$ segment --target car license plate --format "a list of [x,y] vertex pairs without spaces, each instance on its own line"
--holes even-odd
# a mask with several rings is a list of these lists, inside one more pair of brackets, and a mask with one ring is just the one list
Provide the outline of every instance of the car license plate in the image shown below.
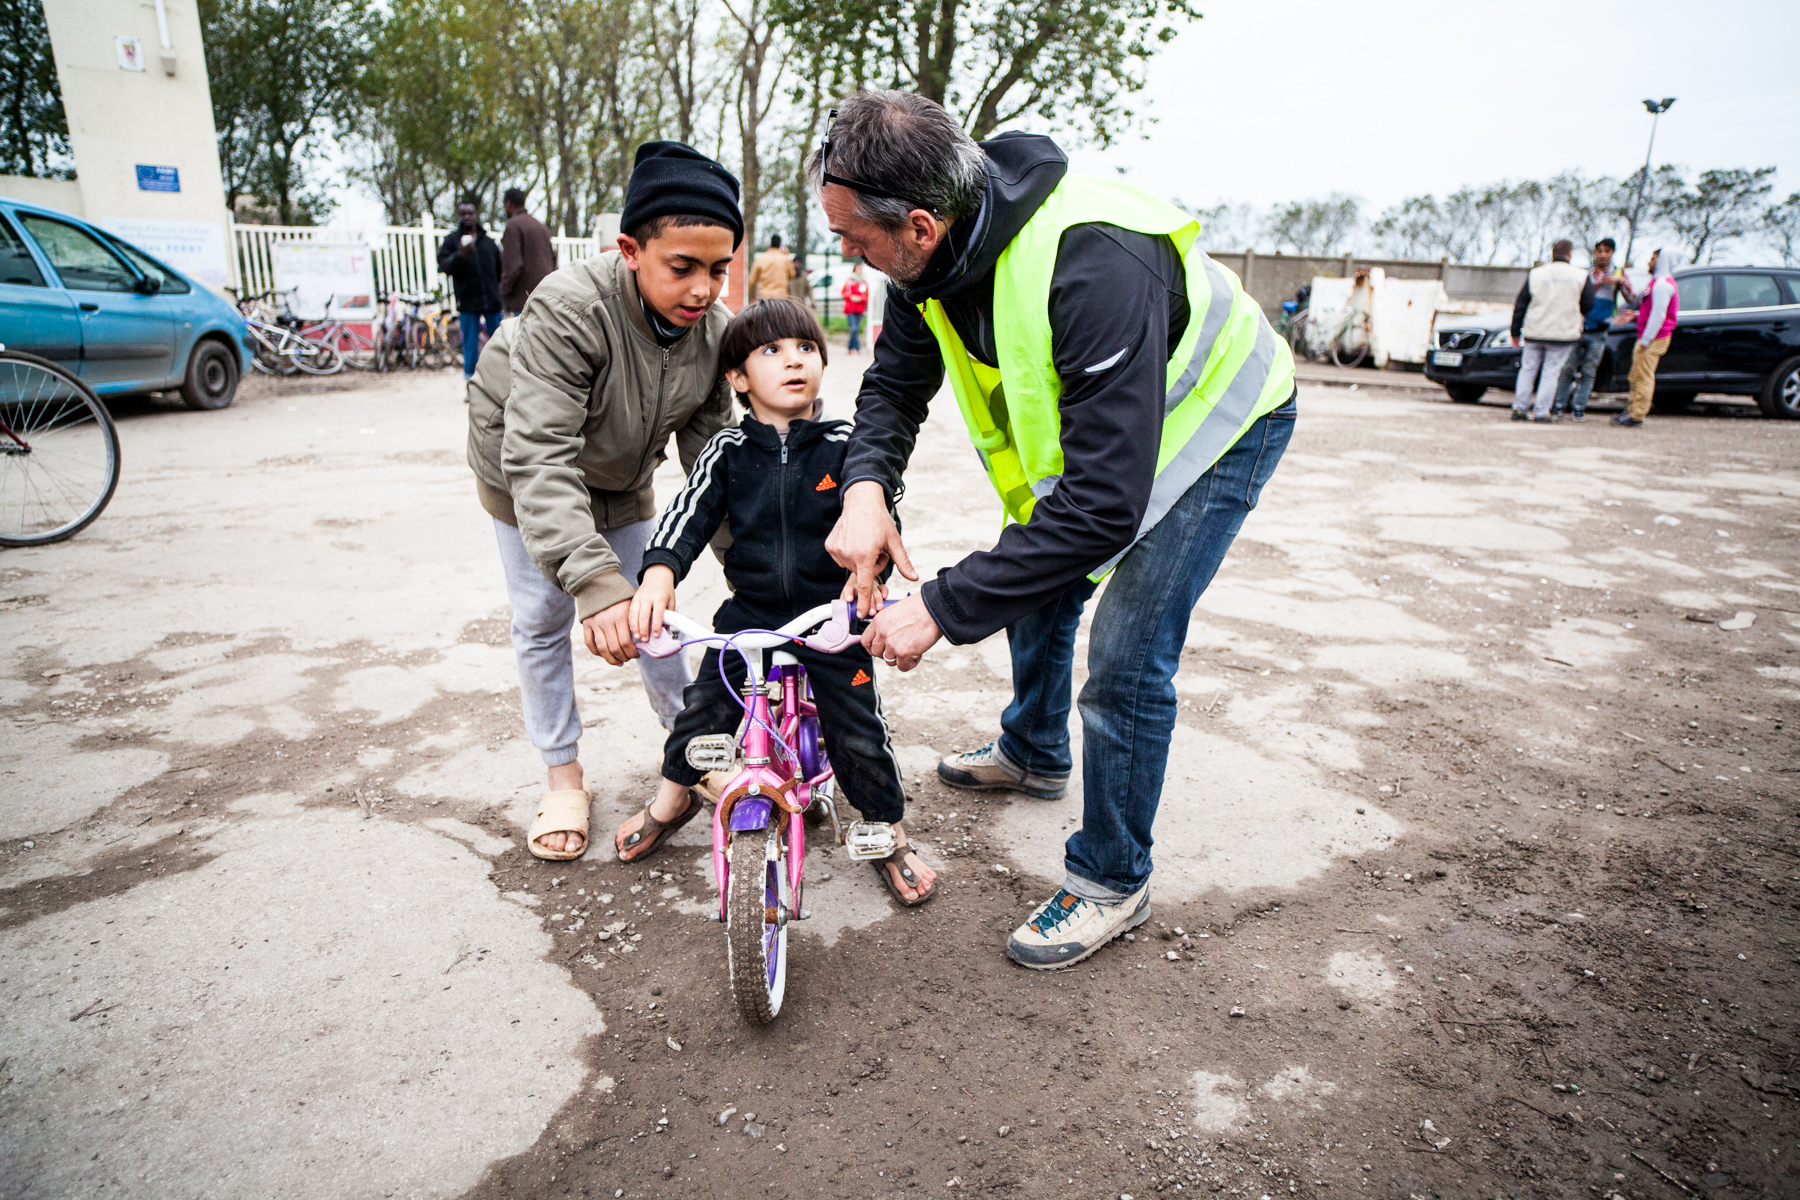
[[1433,361],[1435,365],[1450,367],[1461,366],[1463,359],[1463,354],[1459,352],[1452,352],[1440,351],[1433,354]]

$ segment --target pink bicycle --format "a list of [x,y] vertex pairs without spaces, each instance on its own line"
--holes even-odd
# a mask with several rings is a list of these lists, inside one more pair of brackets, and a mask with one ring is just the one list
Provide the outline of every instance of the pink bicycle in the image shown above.
[[893,852],[897,841],[891,825],[858,822],[845,826],[839,822],[832,769],[821,741],[819,719],[804,666],[782,647],[798,643],[824,653],[839,653],[859,641],[854,605],[841,600],[808,611],[779,629],[722,634],[673,610],[664,613],[662,632],[639,646],[651,657],[668,657],[690,644],[718,645],[720,676],[725,677],[725,651],[737,652],[747,667],[739,697],[746,713],[736,734],[696,736],[685,749],[688,763],[698,771],[731,773],[714,810],[712,852],[720,905],[714,918],[725,925],[732,991],[741,1012],[748,1021],[767,1024],[779,1014],[785,993],[789,923],[811,916],[802,904],[806,817],[816,809],[829,821],[835,839],[855,859],[884,858]]

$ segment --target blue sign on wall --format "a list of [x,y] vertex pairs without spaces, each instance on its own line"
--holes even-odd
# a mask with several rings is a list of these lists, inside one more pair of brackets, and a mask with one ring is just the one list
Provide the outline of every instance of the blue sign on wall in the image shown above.
[[181,191],[178,168],[170,166],[160,166],[137,164],[135,168],[138,190],[175,193]]

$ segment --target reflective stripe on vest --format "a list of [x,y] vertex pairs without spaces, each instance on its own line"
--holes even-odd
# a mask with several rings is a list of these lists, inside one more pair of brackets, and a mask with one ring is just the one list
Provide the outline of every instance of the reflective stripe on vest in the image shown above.
[[[958,405],[990,479],[1012,520],[1027,523],[1038,499],[1052,492],[1063,470],[1060,431],[1061,380],[1054,365],[1049,314],[1050,287],[1063,232],[1074,225],[1100,223],[1171,239],[1184,264],[1190,314],[1186,329],[1167,363],[1163,429],[1149,505],[1133,541],[1141,540],[1255,421],[1285,401],[1294,387],[1292,354],[1232,274],[1205,255],[1198,245],[1199,222],[1162,200],[1123,182],[1069,175],[1060,184],[1000,256],[995,267],[994,314],[998,370],[971,358],[937,299],[929,300],[920,308],[939,345]],[[1090,573],[1098,581],[1118,563],[1129,547]]]

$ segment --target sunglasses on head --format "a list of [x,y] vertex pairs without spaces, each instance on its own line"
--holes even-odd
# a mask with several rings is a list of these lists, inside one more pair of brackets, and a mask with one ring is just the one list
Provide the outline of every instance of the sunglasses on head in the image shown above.
[[829,158],[832,147],[832,134],[839,111],[834,109],[828,113],[828,127],[822,142],[820,154],[821,179],[823,184],[834,184],[852,189],[862,194],[901,202],[912,208],[923,210],[935,216],[939,215],[935,207],[914,197],[834,174],[829,171]]

